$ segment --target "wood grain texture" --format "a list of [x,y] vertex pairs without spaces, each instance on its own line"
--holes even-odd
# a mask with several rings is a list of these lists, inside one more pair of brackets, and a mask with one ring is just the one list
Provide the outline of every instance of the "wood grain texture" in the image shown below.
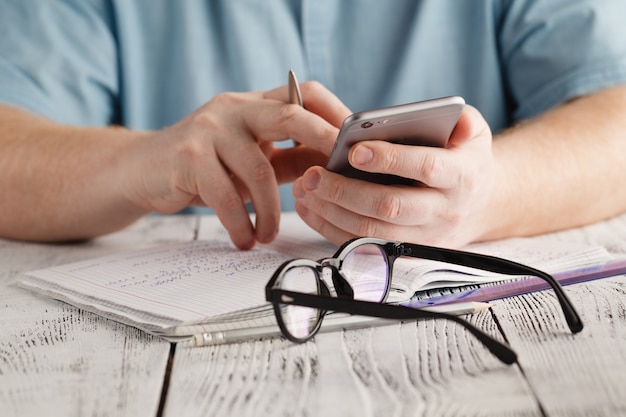
[[[519,354],[519,364],[538,398],[545,413],[551,416],[626,416],[626,277],[622,276],[565,287],[565,291],[579,312],[585,326],[581,333],[574,335],[570,333],[556,298],[551,290],[495,302],[493,309],[511,345]],[[604,246],[614,254],[624,256],[626,252],[626,215],[590,226],[542,236],[537,239],[555,243],[573,241]]]
[[519,352],[519,363],[547,415],[554,416],[611,416],[626,415],[626,295],[626,281],[622,278],[613,278],[569,287],[567,293],[580,313],[585,326],[581,333],[572,336],[567,327],[556,299],[549,291],[500,301],[493,307],[508,339],[515,350]]
[[[299,345],[280,339],[201,348],[176,347],[163,415],[168,416],[626,416],[626,278],[618,277],[565,288],[587,325],[581,334],[571,336],[554,295],[549,291],[494,302],[492,309],[466,318],[480,328],[501,339],[506,338],[519,355],[519,363],[510,367],[502,364],[462,327],[444,320],[411,322],[367,329],[320,334],[311,342]],[[16,276],[27,270],[170,242],[212,237],[214,228],[199,229],[200,222],[194,217],[148,217],[127,230],[89,242],[72,245],[40,245],[0,241],[0,416],[156,416],[163,385],[170,344],[131,328],[15,287]],[[615,254],[626,254],[626,215],[588,227],[534,238],[539,241],[602,244]]]
[[49,415],[70,416],[103,415],[154,416],[161,392],[163,377],[169,349],[169,344],[149,336],[133,328],[115,323],[56,301],[40,299],[19,289],[0,298],[4,327],[0,340],[0,402],[3,416]]
[[63,303],[34,294],[15,286],[14,281],[24,271],[157,244],[166,241],[192,239],[196,232],[196,218],[155,217],[143,220],[122,232],[81,244],[45,245],[0,241],[0,416],[156,416],[163,385],[170,344],[133,328],[113,322]]
[[[280,339],[202,348],[180,348],[176,353],[165,415],[210,416],[319,416],[431,416],[435,415],[518,416],[540,415],[537,403],[518,368],[502,364],[459,325],[444,320],[413,322],[367,329],[321,334],[308,344],[298,345]],[[497,328],[488,311],[470,318],[475,324],[496,336]]]
[[[555,298],[548,292],[495,302],[492,310],[467,318],[479,327],[497,336],[501,327],[507,339],[520,355],[519,365],[507,366],[501,364],[478,342],[459,326],[443,321],[425,321],[337,333],[320,334],[310,343],[297,346],[281,339],[215,347],[179,349],[176,353],[165,415],[214,416],[300,416],[515,416],[626,415],[624,393],[626,370],[624,351],[626,336],[622,278],[616,278],[570,287],[566,290],[582,314],[587,328],[579,335],[571,336]],[[626,253],[626,216],[588,227],[534,238],[539,241],[555,242],[576,241],[583,243],[604,245],[613,253]]]

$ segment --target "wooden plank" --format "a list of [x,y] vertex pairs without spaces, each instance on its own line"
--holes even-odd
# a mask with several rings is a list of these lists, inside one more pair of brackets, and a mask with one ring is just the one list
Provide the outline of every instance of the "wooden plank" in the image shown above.
[[519,363],[547,415],[552,416],[613,416],[626,415],[626,280],[620,277],[567,287],[567,293],[578,310],[585,325],[581,333],[572,336],[568,329],[556,299],[550,291],[527,295],[497,302],[493,308],[510,343],[519,354]]
[[[585,307],[583,318],[588,322],[586,331],[574,337],[569,335],[557,305],[541,302],[529,311],[528,300],[545,298],[544,294],[497,302],[494,312],[521,358],[521,368],[503,366],[461,328],[444,321],[429,321],[318,335],[313,343],[295,345],[283,340],[260,341],[226,346],[179,349],[176,354],[165,415],[322,415],[326,416],[397,415],[481,415],[616,415],[624,412],[624,402],[616,394],[624,384],[625,371],[620,364],[612,377],[592,376],[596,366],[610,373],[610,361],[617,360],[623,364],[624,338],[622,334],[624,315],[622,304],[609,295],[615,289],[597,292],[611,315],[620,318],[601,330],[607,317]],[[553,242],[568,241],[605,245],[615,253],[625,248],[626,215],[591,227],[534,238]],[[468,318],[479,327],[495,335],[499,332],[490,311]],[[613,343],[606,361],[593,358],[608,343]],[[577,289],[567,291],[577,295],[576,304],[589,299],[588,292]],[[526,332],[519,332],[520,323],[530,327]],[[587,392],[594,394],[595,399],[587,400]],[[556,327],[556,333],[544,332]],[[571,402],[572,392],[577,398]]]
[[0,240],[0,313],[2,328],[0,335],[0,413],[4,416],[36,415],[61,416],[113,415],[120,416],[154,416],[157,412],[170,348],[170,344],[128,326],[122,325],[57,301],[31,293],[15,286],[14,282],[22,271],[158,244],[167,241],[191,240],[196,232],[197,219],[189,217],[152,217],[141,221],[124,231],[81,244],[53,245],[30,244]]
[[[538,405],[518,368],[502,364],[459,325],[442,320],[413,322],[374,328],[316,335],[315,341],[299,345],[280,339],[201,348],[179,347],[176,352],[165,411],[165,416],[256,416],[260,415],[387,416],[429,416],[438,415],[517,416],[540,415]],[[469,319],[495,336],[498,331],[490,313],[484,312]]]
[[[587,327],[580,335],[570,336],[554,298],[547,292],[497,302],[493,309],[497,322],[489,311],[468,318],[479,327],[497,336],[499,324],[520,356],[521,367],[503,365],[459,326],[443,321],[424,321],[318,335],[314,342],[298,345],[279,339],[203,348],[177,348],[164,415],[338,415],[509,416],[548,415],[625,415],[623,393],[626,351],[624,280],[613,278],[566,289],[581,311]],[[116,234],[79,245],[37,245],[0,241],[0,407],[2,415],[155,415],[170,345],[141,332],[15,287],[12,283],[21,271],[173,241],[190,240],[197,234],[197,220],[192,218],[152,217]],[[626,215],[594,226],[539,238],[556,242],[573,240],[604,245],[614,252],[626,253]]]
[[62,303],[38,297],[17,289],[8,292],[0,297],[0,312],[4,326],[0,339],[0,400],[3,415],[47,415],[70,416],[103,415],[155,416],[158,405],[170,345],[130,327],[118,324]]
[[[547,416],[609,416],[626,415],[626,315],[626,277],[622,276],[565,287],[565,291],[579,312],[585,325],[583,331],[575,336],[570,333],[553,291],[546,291],[494,302],[493,310],[512,347],[518,352],[520,365]],[[618,256],[626,255],[626,216],[620,216],[613,219],[586,227],[542,236],[534,239],[555,243],[576,241],[581,243],[602,245]]]

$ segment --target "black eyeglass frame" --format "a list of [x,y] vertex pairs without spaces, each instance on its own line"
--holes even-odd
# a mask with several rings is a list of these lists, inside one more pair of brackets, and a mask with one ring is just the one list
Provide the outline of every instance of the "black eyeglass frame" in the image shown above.
[[[454,315],[384,303],[388,294],[392,278],[393,264],[399,258],[404,256],[444,262],[507,275],[521,275],[534,276],[545,280],[555,292],[571,332],[578,333],[583,329],[583,324],[576,310],[558,282],[550,275],[542,271],[517,262],[492,256],[450,249],[372,238],[355,238],[342,245],[331,258],[325,258],[316,262],[306,259],[294,259],[284,262],[275,272],[266,286],[266,300],[272,303],[279,326],[283,335],[293,342],[300,343],[305,342],[315,336],[321,326],[325,314],[330,311],[393,319],[430,319],[441,318],[451,320],[464,326],[492,352],[504,362],[510,364],[515,362],[516,354],[507,346],[488,335],[466,321]],[[351,287],[339,272],[345,256],[357,247],[366,244],[372,244],[378,246],[386,257],[388,280],[384,296],[380,302],[375,302],[352,299]],[[283,321],[280,304],[289,304],[310,307],[318,310],[318,319],[310,334],[303,338],[293,336]],[[318,294],[310,294],[276,288],[276,284],[286,271],[294,267],[307,267],[316,271]],[[324,268],[330,268],[337,297],[333,297],[321,277]]]

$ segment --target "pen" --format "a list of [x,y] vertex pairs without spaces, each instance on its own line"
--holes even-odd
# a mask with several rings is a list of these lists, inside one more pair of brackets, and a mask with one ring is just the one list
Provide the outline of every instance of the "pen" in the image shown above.
[[[289,100],[291,104],[295,104],[303,108],[303,101],[299,85],[293,69],[290,69],[288,73],[288,82],[289,96]],[[294,146],[300,145],[300,143],[294,140]]]
[[303,107],[303,101],[299,85],[293,69],[290,69],[288,73],[289,100],[291,104],[296,104]]
[[[491,306],[488,302],[466,301],[468,302],[451,303],[443,305],[435,305],[423,307],[422,306],[421,310],[431,311],[441,313],[445,313],[455,315],[475,314],[487,309]],[[410,307],[411,305],[411,301],[399,304]]]
[[[283,335],[276,324],[240,329],[233,329],[197,334],[192,336],[189,344],[194,347],[209,346],[240,342],[269,337],[277,337]],[[398,323],[398,320],[364,316],[352,315],[341,313],[331,313],[322,324],[320,332],[327,332],[339,330],[348,330],[394,323]],[[490,307],[489,303],[479,302],[462,302],[437,306],[429,306],[421,309],[429,311],[457,315],[474,314],[484,310]],[[401,305],[409,305],[406,303],[401,303]]]

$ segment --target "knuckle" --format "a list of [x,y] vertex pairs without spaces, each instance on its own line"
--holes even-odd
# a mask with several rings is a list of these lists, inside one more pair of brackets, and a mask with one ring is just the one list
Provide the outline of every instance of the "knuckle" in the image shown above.
[[410,210],[407,210],[407,213],[416,218],[427,219],[432,217],[434,208],[433,208],[431,203],[429,203],[423,199],[412,199]]
[[218,117],[212,112],[201,111],[193,113],[189,115],[184,126],[184,130],[181,135],[177,135],[176,141],[182,148],[185,152],[191,155],[201,154],[213,142],[208,138],[223,136],[226,134],[226,126],[218,120]]
[[446,217],[446,220],[447,224],[453,228],[455,228],[461,225],[462,219],[465,217],[458,213],[454,212],[452,213],[448,213]]
[[336,203],[343,201],[345,195],[345,191],[344,187],[342,187],[338,181],[330,181],[328,185],[327,191],[327,195],[329,200]]
[[222,209],[226,213],[235,213],[241,210],[242,204],[241,198],[236,192],[232,191],[233,192],[225,192],[220,194],[219,199],[217,203]]
[[[324,123],[320,123],[310,128],[308,134],[313,137],[322,139],[330,141],[331,145],[334,145],[338,133],[338,129],[331,125]],[[314,146],[320,142],[316,142],[310,146]]]
[[384,173],[391,173],[395,171],[394,167],[401,158],[402,156],[399,152],[396,146],[391,146],[384,152],[374,152],[374,162],[377,166],[380,171]]
[[468,173],[464,173],[461,177],[461,181],[460,181],[463,186],[464,189],[471,193],[472,193],[478,189],[478,175],[472,172]]
[[375,209],[376,217],[384,219],[394,219],[398,217],[401,211],[401,198],[395,193],[387,193],[377,200]]
[[325,89],[325,88],[320,82],[315,80],[310,80],[312,81],[307,81],[300,84],[301,89],[305,91],[302,91],[308,95],[314,95],[321,91]]
[[291,121],[295,118],[300,109],[298,106],[288,104],[280,107],[277,118],[277,124],[280,126],[284,126],[289,125]]
[[274,172],[270,164],[266,159],[255,164],[254,165],[251,170],[252,181],[259,183],[266,183],[273,178]]
[[424,182],[429,183],[435,179],[439,178],[444,170],[444,163],[442,159],[433,155],[429,153],[425,153],[422,158],[422,162],[419,169],[419,176]]
[[328,236],[332,235],[333,230],[333,226],[328,222],[326,221],[321,220],[317,221],[314,228],[323,236]]
[[206,152],[205,145],[201,139],[200,141],[197,135],[188,135],[185,139],[178,142],[177,151],[177,156],[184,162],[185,166],[194,166],[199,163],[202,163],[203,158]]
[[241,103],[245,102],[245,98],[241,93],[231,92],[222,92],[212,97],[208,104],[208,105],[213,107],[222,108],[229,105]]
[[457,179],[456,184],[459,190],[459,194],[465,195],[466,197],[471,198],[475,195],[476,191],[476,184],[474,180],[470,176],[464,175],[460,175]]
[[196,131],[202,132],[203,131],[213,131],[220,128],[220,125],[211,112],[197,112],[190,115],[189,118],[191,127]]
[[448,226],[452,225],[460,221],[461,215],[460,211],[449,205],[445,209],[440,211],[441,212],[436,213],[436,218],[440,221]]
[[374,220],[368,217],[360,217],[357,221],[355,228],[359,236],[370,237],[374,237],[378,236],[378,229]]

